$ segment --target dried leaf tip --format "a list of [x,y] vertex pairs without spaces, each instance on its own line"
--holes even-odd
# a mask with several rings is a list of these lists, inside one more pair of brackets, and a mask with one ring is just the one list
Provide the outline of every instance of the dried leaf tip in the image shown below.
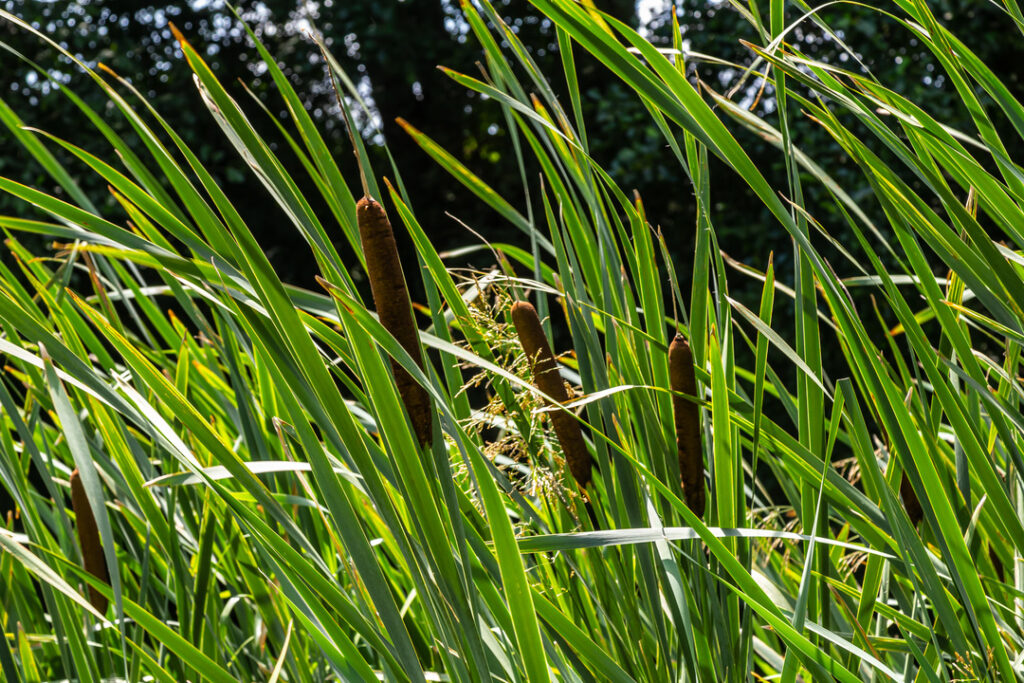
[[[699,405],[691,400],[675,394],[672,399],[680,474],[685,499],[688,506],[695,515],[702,517],[705,510],[704,464]],[[671,391],[694,396],[698,395],[692,353],[688,342],[681,334],[677,334],[671,343],[668,352]]]
[[[97,526],[78,468],[72,472],[70,479],[72,506],[75,516],[75,524],[83,559],[84,569],[93,576],[109,585],[109,577]],[[108,603],[107,598],[90,585],[89,589],[90,603],[99,613],[105,614]]]
[[[559,372],[556,360],[544,332],[536,310],[531,303],[519,301],[511,306],[511,317],[519,339],[530,364],[534,384],[540,391],[561,403],[566,403],[570,398]],[[592,458],[586,446],[579,423],[575,418],[560,410],[550,412],[551,421],[571,474],[582,489],[591,482]]]
[[[424,367],[416,326],[412,314],[411,303],[392,228],[382,205],[371,197],[365,196],[357,202],[357,221],[374,303],[380,322],[412,358],[420,368]],[[432,425],[430,401],[427,391],[392,358],[391,363],[397,388],[421,447],[432,443]]]

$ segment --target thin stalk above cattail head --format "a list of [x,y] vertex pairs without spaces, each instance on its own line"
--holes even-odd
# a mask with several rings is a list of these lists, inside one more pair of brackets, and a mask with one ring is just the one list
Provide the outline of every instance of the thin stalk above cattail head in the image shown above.
[[[517,302],[512,305],[511,316],[520,342],[530,364],[535,386],[543,393],[561,403],[566,403],[570,398],[558,370],[556,361],[542,327],[540,319],[534,306],[526,302]],[[556,436],[560,444],[571,474],[582,489],[591,482],[592,459],[585,443],[579,423],[576,419],[561,410],[555,410],[550,413]]]
[[[702,438],[699,406],[692,400],[675,394],[672,399],[680,474],[686,503],[693,513],[699,517],[703,516],[705,509],[703,442]],[[682,335],[677,334],[671,343],[668,350],[670,387],[673,391],[696,397],[697,390],[693,357],[689,344]]]
[[[90,574],[109,585],[109,577],[97,525],[77,467],[72,473],[70,479],[72,506],[75,516],[75,524],[83,559],[84,569]],[[90,603],[99,613],[105,614],[108,603],[107,598],[90,585],[89,589]]]
[[[365,195],[357,204],[358,226],[374,303],[380,322],[395,338],[421,369],[424,367],[409,295],[392,228],[383,207],[373,198]],[[432,440],[432,423],[429,393],[392,358],[391,363],[397,388],[421,446],[429,445]]]

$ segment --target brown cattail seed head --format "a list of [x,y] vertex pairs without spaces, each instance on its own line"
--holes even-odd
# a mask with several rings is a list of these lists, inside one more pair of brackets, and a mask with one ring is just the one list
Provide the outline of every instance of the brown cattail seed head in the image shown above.
[[[702,518],[705,508],[704,465],[699,405],[689,399],[676,395],[672,397],[679,465],[684,495],[688,506],[695,515]],[[689,344],[682,335],[677,334],[671,343],[668,350],[670,385],[671,391],[697,396],[697,390],[692,353]]]
[[[72,505],[76,520],[75,524],[83,558],[84,570],[109,585],[107,568],[96,522],[77,467],[71,474],[70,481]],[[107,598],[90,585],[89,590],[90,602],[97,611],[104,615],[108,604]]]
[[[556,361],[542,327],[540,319],[534,306],[526,302],[515,302],[511,309],[511,315],[517,334],[530,365],[535,385],[540,391],[561,403],[567,402],[570,398],[559,372]],[[571,474],[582,489],[591,481],[592,460],[585,443],[579,421],[559,409],[550,413],[556,436],[560,444]]]
[[[371,197],[363,197],[356,205],[359,231],[374,303],[380,322],[395,338],[419,366],[424,367],[409,296],[392,228],[382,205]],[[429,445],[432,440],[432,426],[430,400],[427,391],[392,359],[391,363],[397,388],[421,446]]]

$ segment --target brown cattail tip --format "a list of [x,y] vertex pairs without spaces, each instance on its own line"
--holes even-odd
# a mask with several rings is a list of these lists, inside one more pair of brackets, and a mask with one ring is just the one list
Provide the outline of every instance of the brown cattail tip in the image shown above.
[[[392,228],[382,205],[371,197],[365,196],[356,203],[358,226],[374,303],[380,322],[410,355],[420,368],[424,367],[418,339],[418,330],[413,319],[410,299]],[[429,393],[392,359],[392,368],[397,388],[421,446],[432,443],[432,423]]]
[[[692,400],[675,394],[672,398],[680,474],[685,499],[688,506],[695,515],[702,517],[705,509],[704,464],[699,406]],[[687,340],[678,333],[671,343],[668,350],[670,385],[671,391],[694,396],[698,395],[692,353]]]
[[[511,308],[511,317],[521,344],[530,364],[534,384],[540,391],[561,403],[568,402],[570,398],[558,370],[557,363],[542,327],[540,319],[534,306],[526,302],[515,302]],[[550,413],[551,421],[571,474],[582,489],[591,482],[592,458],[586,446],[578,420],[559,409]]]
[[[75,524],[83,559],[84,570],[109,585],[107,568],[96,522],[77,468],[72,473],[70,478],[72,505],[75,516]],[[90,602],[97,611],[104,615],[108,604],[107,598],[90,585],[89,590]]]
[[[528,302],[517,301],[512,304],[510,311],[512,319],[518,335],[522,338],[524,333],[531,349],[535,352],[541,349],[550,350],[544,337],[543,330],[539,316],[534,306]],[[526,351],[527,345],[523,344]],[[532,358],[532,354],[526,354]]]
[[379,212],[383,214],[383,208],[377,200],[367,195],[360,198],[357,202],[357,213],[362,214],[369,211]]

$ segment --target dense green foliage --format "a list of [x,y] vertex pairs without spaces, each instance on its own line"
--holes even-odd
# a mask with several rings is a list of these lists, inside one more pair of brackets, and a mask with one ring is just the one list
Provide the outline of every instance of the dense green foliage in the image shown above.
[[[216,53],[184,34],[176,38],[197,92],[190,107],[238,158],[210,157],[163,115],[139,85],[65,55],[93,88],[57,88],[54,96],[90,127],[43,132],[1,106],[0,116],[24,163],[45,169],[38,183],[0,177],[11,215],[0,216],[9,255],[0,272],[0,483],[18,507],[0,531],[1,672],[5,680],[318,681],[515,681],[1010,680],[1024,678],[1024,460],[1020,351],[1024,336],[1024,171],[1015,161],[1024,136],[1024,105],[927,4],[898,0],[887,12],[858,8],[924,52],[942,80],[941,106],[847,60],[805,50],[799,35],[857,38],[844,13],[786,11],[782,0],[734,8],[748,22],[742,64],[732,35],[721,52],[689,45],[676,25],[660,49],[617,19],[568,0],[531,0],[558,47],[542,65],[487,0],[462,4],[467,39],[484,55],[479,70],[441,74],[491,107],[516,163],[511,190],[472,173],[464,145],[442,144],[413,119],[384,136],[415,143],[433,170],[378,154],[357,134],[340,153],[267,47],[249,34],[282,117],[271,117],[208,63]],[[675,167],[694,203],[692,251],[674,257],[645,183],[627,184],[600,164],[597,149],[631,145],[621,119],[586,104],[583,65],[643,109],[635,124],[657,134],[658,167]],[[355,202],[364,192],[382,201],[400,238],[415,246],[403,265],[414,290],[423,364],[378,319],[357,279],[365,265]],[[511,322],[513,302],[535,302],[572,393],[567,404],[550,406]],[[675,422],[686,399],[699,403],[707,496],[700,517],[684,502]],[[440,253],[426,226],[449,193],[488,208],[458,251]],[[314,290],[283,279],[256,232],[270,205],[291,250],[312,254]],[[432,443],[421,447],[395,382],[395,364],[429,392]],[[563,462],[566,416],[579,421],[594,470],[581,491]],[[698,393],[673,392],[667,350],[677,331],[689,341]],[[374,120],[350,72],[325,50],[349,122]],[[91,506],[110,583],[81,569],[89,544],[81,490]],[[231,195],[221,186],[229,165],[254,179],[263,198]],[[723,256],[757,248],[760,239],[796,248],[731,263]],[[1021,12],[1008,0],[1002,20],[1007,40],[1020,41]],[[47,36],[7,13],[6,24],[57,50]],[[445,192],[414,198],[428,172]],[[729,198],[749,194],[741,231]],[[708,69],[733,76],[698,82]],[[468,253],[486,268],[462,269]]]

